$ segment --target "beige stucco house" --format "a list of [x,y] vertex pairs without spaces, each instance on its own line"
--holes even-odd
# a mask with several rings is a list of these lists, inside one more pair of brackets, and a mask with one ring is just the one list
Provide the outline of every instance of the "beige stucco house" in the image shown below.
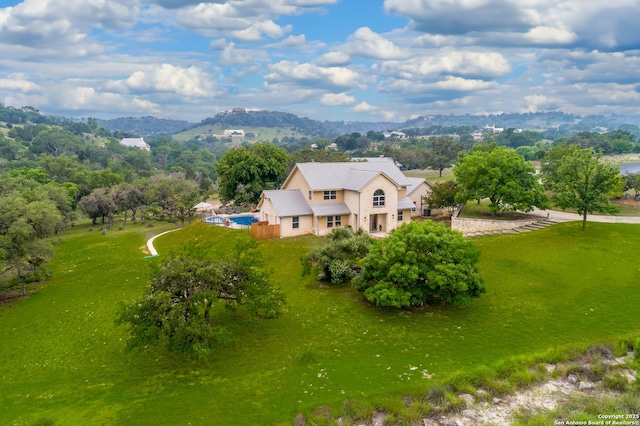
[[260,221],[280,225],[280,238],[306,234],[327,235],[333,228],[348,225],[355,229],[361,228],[370,233],[388,233],[405,222],[410,222],[413,214],[419,214],[420,198],[427,193],[429,186],[424,179],[411,179],[406,177],[390,158],[389,161],[367,161],[332,163],[300,163],[295,166],[280,189],[264,191],[258,205]]

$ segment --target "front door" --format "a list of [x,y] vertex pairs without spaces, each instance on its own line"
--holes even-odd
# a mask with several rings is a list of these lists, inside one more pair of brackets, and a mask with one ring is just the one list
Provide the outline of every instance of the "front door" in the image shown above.
[[376,214],[370,216],[370,232],[377,232],[378,224],[378,218]]

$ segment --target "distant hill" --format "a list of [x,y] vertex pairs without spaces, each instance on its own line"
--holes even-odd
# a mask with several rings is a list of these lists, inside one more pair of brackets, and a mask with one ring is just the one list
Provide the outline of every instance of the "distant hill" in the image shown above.
[[169,135],[184,131],[197,125],[187,121],[155,118],[151,116],[146,117],[125,117],[107,120],[98,119],[98,124],[111,131],[120,131],[145,137],[152,138],[164,134]]
[[340,135],[339,131],[333,123],[327,121],[323,122],[304,117],[300,117],[294,114],[284,112],[270,111],[246,111],[243,109],[237,109],[232,112],[223,112],[202,121],[199,126],[214,125],[218,125],[224,128],[229,129],[246,127],[267,128],[287,128],[299,133],[307,135],[312,138],[332,137],[336,137]]
[[[623,130],[628,131],[636,137],[640,137],[640,115],[591,115],[583,116],[561,112],[511,113],[483,115],[454,115],[450,114],[426,115],[402,122],[369,122],[321,121],[295,115],[291,113],[272,111],[253,111],[235,107],[234,110],[223,112],[196,123],[183,120],[162,119],[151,116],[143,117],[126,117],[107,120],[97,119],[98,124],[113,132],[118,131],[128,134],[152,138],[161,135],[173,135],[193,129],[188,138],[200,133],[206,133],[206,130],[197,131],[197,127],[213,126],[217,129],[273,129],[273,132],[261,131],[265,135],[256,135],[257,140],[276,137],[281,140],[286,136],[293,138],[307,137],[310,139],[325,138],[333,139],[341,135],[357,132],[363,134],[372,131],[399,130],[403,131],[413,129],[407,134],[437,134],[444,129],[460,126],[480,129],[488,125],[505,128],[545,131],[545,137],[552,139],[585,131],[601,131]],[[29,106],[17,108],[0,104],[0,123],[17,124],[31,123],[36,124],[62,125],[69,121],[78,122],[79,120],[43,115],[36,109]],[[259,130],[246,130],[255,132]]]

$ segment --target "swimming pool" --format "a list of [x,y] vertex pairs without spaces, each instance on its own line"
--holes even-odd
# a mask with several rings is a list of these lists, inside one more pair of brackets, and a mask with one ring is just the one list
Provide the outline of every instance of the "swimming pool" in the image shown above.
[[258,218],[257,220],[254,216],[248,215],[244,215],[240,216],[230,216],[229,219],[234,222],[240,225],[249,226],[253,223],[258,222]]
[[250,215],[238,215],[234,216],[222,217],[218,216],[208,217],[203,220],[207,223],[209,223],[223,226],[228,224],[227,219],[239,225],[245,226],[249,226],[253,223],[259,221],[254,216]]

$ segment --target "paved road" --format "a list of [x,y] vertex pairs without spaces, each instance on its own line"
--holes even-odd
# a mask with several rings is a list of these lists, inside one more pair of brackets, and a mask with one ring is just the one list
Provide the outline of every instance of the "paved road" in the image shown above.
[[[617,223],[640,224],[640,217],[634,216],[610,216],[589,214],[587,217],[587,222]],[[576,213],[572,213],[550,210],[541,210],[537,209],[531,214],[547,217],[547,214],[550,219],[558,221],[582,221],[582,216]]]

